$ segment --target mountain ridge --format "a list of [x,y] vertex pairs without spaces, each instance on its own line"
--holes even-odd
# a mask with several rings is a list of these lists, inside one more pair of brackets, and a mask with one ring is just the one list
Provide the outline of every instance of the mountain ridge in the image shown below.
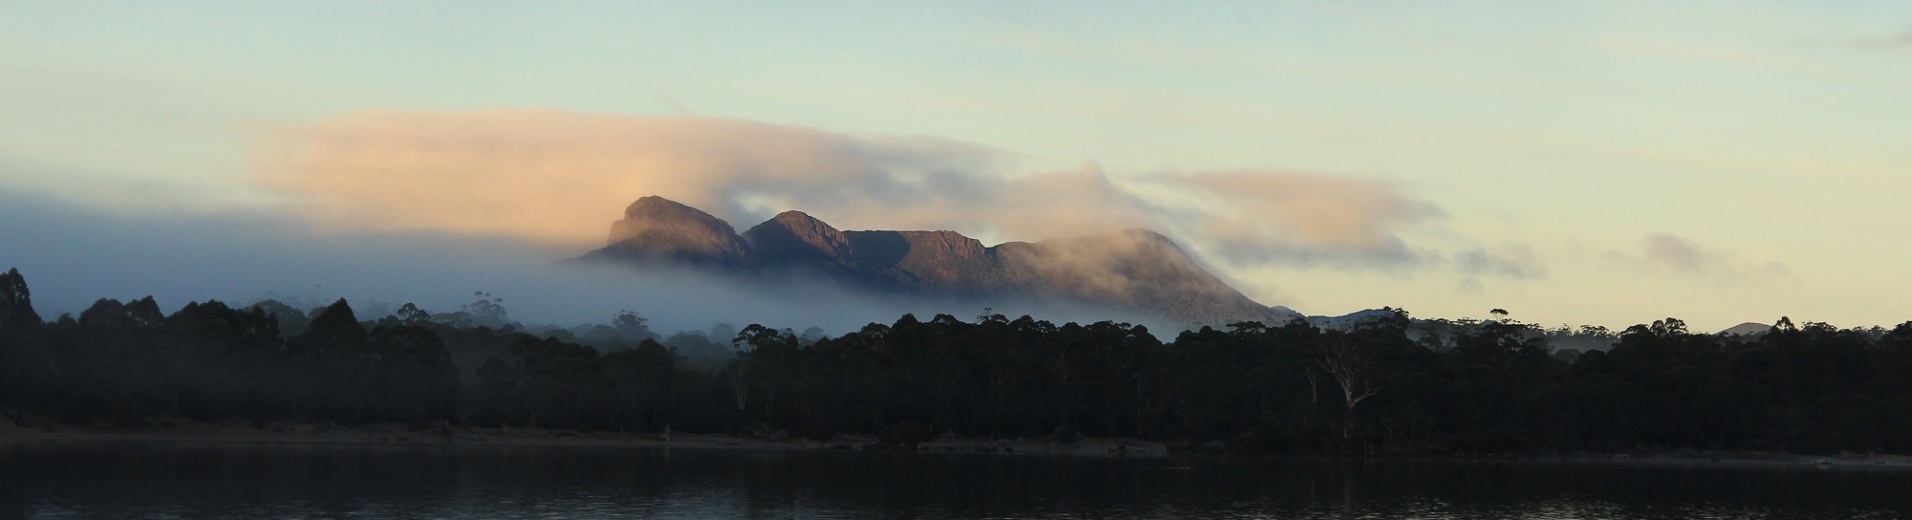
[[1191,325],[1222,325],[1238,321],[1282,322],[1295,316],[1292,311],[1260,305],[1199,266],[1193,257],[1167,237],[1150,230],[1130,229],[1109,233],[986,246],[978,240],[950,230],[841,230],[800,210],[785,211],[738,234],[729,223],[700,210],[656,196],[646,196],[627,206],[623,219],[612,223],[606,245],[574,260],[629,265],[682,265],[745,278],[773,278],[796,275],[818,275],[858,289],[880,293],[949,297],[1034,297],[1131,310]]

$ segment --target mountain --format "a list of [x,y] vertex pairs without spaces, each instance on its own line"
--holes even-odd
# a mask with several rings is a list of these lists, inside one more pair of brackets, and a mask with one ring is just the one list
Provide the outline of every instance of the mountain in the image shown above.
[[1774,325],[1754,322],[1746,322],[1720,331],[1717,335],[1728,336],[1756,337],[1770,332]]
[[1367,309],[1340,316],[1309,316],[1305,318],[1308,322],[1323,329],[1344,330],[1349,330],[1368,322],[1396,319],[1398,315],[1397,311],[1390,309]]
[[584,254],[579,261],[637,265],[682,265],[730,275],[757,278],[819,275],[848,286],[877,293],[970,298],[1031,298],[1096,305],[1139,312],[1187,324],[1224,324],[1247,319],[1279,324],[1299,315],[1285,308],[1269,308],[1253,301],[1208,272],[1170,239],[1152,231],[1140,230],[1029,242],[1008,242],[991,247],[955,231],[843,231],[800,211],[786,211],[739,234],[726,222],[700,210],[651,195],[635,201],[612,227],[606,247]]
[[748,263],[747,245],[728,223],[700,210],[655,196],[641,198],[626,208],[624,219],[613,223],[606,247],[586,256],[637,262],[662,262],[695,265],[704,267],[739,268]]

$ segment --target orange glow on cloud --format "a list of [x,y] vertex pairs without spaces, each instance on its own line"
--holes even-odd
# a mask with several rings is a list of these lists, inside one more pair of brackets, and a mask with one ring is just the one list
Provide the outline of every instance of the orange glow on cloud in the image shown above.
[[[1438,215],[1438,210],[1400,195],[1391,185],[1376,181],[1280,172],[1230,172],[1112,178],[1091,164],[1075,171],[1013,174],[1006,153],[982,146],[934,138],[867,137],[730,119],[604,115],[548,110],[495,110],[453,113],[382,111],[355,113],[272,133],[262,151],[257,181],[288,197],[312,220],[336,229],[420,230],[510,237],[566,246],[598,245],[626,205],[641,196],[657,195],[714,213],[741,229],[784,209],[800,209],[845,229],[952,229],[969,234],[1028,240],[1142,227],[1166,232],[1199,249],[1211,248],[1242,264],[1306,250],[1389,256],[1404,254],[1394,228]],[[1173,208],[1150,200],[1129,185],[1192,194],[1214,204]]]

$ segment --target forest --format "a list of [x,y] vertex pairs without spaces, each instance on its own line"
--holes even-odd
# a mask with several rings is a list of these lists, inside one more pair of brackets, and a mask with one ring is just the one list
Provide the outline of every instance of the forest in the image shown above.
[[272,300],[237,308],[217,301],[193,302],[167,316],[153,299],[99,301],[78,315],[45,319],[34,310],[25,278],[15,269],[0,277],[0,413],[20,427],[35,423],[141,428],[172,418],[206,421],[449,424],[474,428],[519,427],[603,431],[723,433],[764,439],[825,439],[848,434],[875,436],[892,445],[909,445],[939,436],[1069,442],[1085,437],[1129,437],[1164,441],[1179,449],[1236,453],[1465,454],[1719,451],[1912,454],[1912,321],[1892,328],[1848,329],[1781,319],[1765,334],[1736,336],[1695,333],[1671,317],[1614,333],[1595,328],[1550,331],[1497,314],[1492,320],[1416,320],[1403,310],[1346,327],[1322,328],[1301,320],[1274,324],[1248,322],[1182,332],[1165,341],[1143,326],[1112,322],[1060,324],[988,313],[973,318],[904,316],[833,337],[753,324],[715,338],[691,333],[659,338],[632,312],[602,326],[537,331],[488,318],[484,306],[435,315],[408,304],[386,316],[358,316],[344,299],[306,312]]

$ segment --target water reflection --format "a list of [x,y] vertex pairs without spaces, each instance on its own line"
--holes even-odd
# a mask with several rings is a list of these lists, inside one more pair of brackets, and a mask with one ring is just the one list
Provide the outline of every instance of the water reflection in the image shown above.
[[1912,473],[1880,470],[1793,468],[1739,468],[1437,461],[1160,459],[1082,459],[1003,456],[928,456],[908,454],[780,453],[592,448],[465,447],[0,441],[0,518],[684,518],[809,519],[858,518],[1003,518],[1472,519],[1897,518],[1912,512]]

